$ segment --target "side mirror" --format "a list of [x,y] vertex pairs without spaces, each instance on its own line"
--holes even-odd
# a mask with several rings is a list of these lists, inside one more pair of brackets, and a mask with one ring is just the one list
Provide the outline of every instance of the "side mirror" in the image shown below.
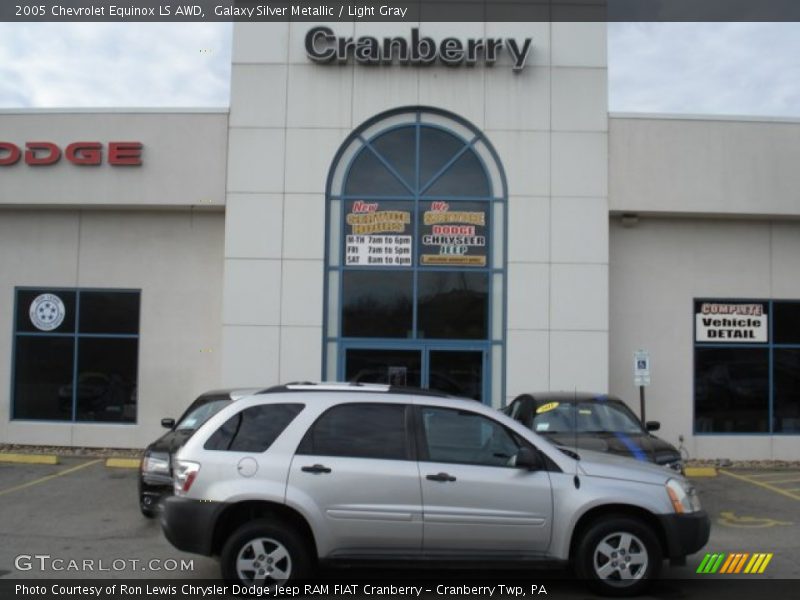
[[541,470],[544,466],[544,462],[539,452],[528,447],[521,447],[516,456],[515,466],[521,468],[533,471],[536,470]]
[[645,427],[648,432],[653,431],[658,431],[660,428],[660,422],[656,421],[647,421],[645,425]]
[[168,429],[173,429],[175,425],[175,419],[171,418],[163,418],[161,421],[161,426]]

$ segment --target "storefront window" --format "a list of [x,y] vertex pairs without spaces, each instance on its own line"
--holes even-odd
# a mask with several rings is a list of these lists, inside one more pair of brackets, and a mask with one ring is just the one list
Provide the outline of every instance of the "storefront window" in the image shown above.
[[489,373],[502,373],[504,339],[505,181],[495,152],[479,131],[458,117],[429,108],[393,111],[364,124],[349,137],[335,158],[328,185],[328,228],[325,378],[421,385],[486,401],[502,397],[502,381],[494,382]]
[[762,300],[748,301],[714,300],[695,300],[695,432],[700,433],[800,433],[800,302]]
[[62,421],[115,422],[135,422],[136,414],[140,293],[136,291],[110,291],[47,289],[17,289],[16,294],[12,414],[14,419]]

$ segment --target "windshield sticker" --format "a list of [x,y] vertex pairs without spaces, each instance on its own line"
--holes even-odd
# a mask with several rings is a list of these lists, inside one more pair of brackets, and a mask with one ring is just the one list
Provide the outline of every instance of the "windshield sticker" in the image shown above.
[[581,409],[579,409],[579,414],[586,415],[590,415],[592,414],[592,410],[591,409],[587,409],[583,408]]
[[558,402],[551,402],[546,404],[545,404],[536,409],[536,414],[541,414],[552,410],[558,407],[560,403]]
[[536,423],[536,431],[545,431],[549,430],[550,423],[548,422],[544,422],[540,423]]

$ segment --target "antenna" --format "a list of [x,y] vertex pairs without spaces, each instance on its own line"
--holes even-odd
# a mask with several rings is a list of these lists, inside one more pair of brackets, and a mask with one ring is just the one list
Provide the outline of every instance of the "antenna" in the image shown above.
[[578,422],[577,416],[578,412],[577,389],[575,386],[573,394],[573,430],[575,454],[575,472],[573,482],[576,489],[580,489],[580,480],[578,474],[578,463],[580,459],[580,456],[578,452]]

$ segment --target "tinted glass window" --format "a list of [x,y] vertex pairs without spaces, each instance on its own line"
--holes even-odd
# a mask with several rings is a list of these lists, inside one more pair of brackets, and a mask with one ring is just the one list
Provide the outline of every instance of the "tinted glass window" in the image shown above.
[[769,351],[764,348],[714,348],[696,347],[695,352],[695,427],[698,432],[734,432],[751,433],[768,431],[769,405]]
[[419,336],[427,338],[482,339],[487,338],[488,308],[488,275],[484,273],[452,272],[437,272],[420,272],[418,282],[419,305],[418,310],[418,324]]
[[19,419],[72,420],[72,388],[74,339],[70,337],[39,337],[17,336],[14,363],[14,402],[13,417]]
[[343,304],[342,323],[342,334],[346,337],[409,337],[412,329],[412,308],[413,276],[410,272],[364,271],[344,271],[342,283],[342,300]]
[[248,408],[238,413],[226,421],[205,443],[204,448],[210,450],[219,450],[258,453],[263,452],[268,449],[277,438],[303,408],[303,404],[267,404]]
[[774,407],[773,411],[774,431],[785,433],[800,433],[800,349],[775,349],[773,362],[774,368]]
[[773,329],[774,335],[774,342],[781,344],[800,344],[800,302],[775,302],[773,307],[774,325]]
[[374,383],[389,384],[399,386],[420,386],[421,360],[421,351],[400,350],[349,349],[346,352],[346,380],[359,383]]
[[134,422],[136,418],[136,380],[138,357],[138,338],[84,338],[79,341],[78,352],[78,369],[76,394],[77,410],[77,421],[117,421]]
[[465,143],[455,136],[442,130],[432,127],[423,127],[420,131],[420,154],[419,158],[420,188],[427,186],[434,176],[438,174],[446,165],[464,147]]
[[309,454],[325,456],[338,456],[362,458],[407,460],[409,459],[405,423],[405,406],[393,404],[359,404],[340,405],[329,410],[318,419],[306,435],[298,450],[298,454]]
[[12,416],[21,419],[63,420],[128,423],[136,422],[140,292],[124,291],[64,290],[53,289],[16,290],[14,391]]
[[364,147],[353,162],[345,189],[346,195],[385,196],[409,195],[409,191],[401,182],[383,163],[371,149]]
[[373,147],[398,173],[410,187],[414,188],[416,179],[415,169],[416,141],[416,127],[409,126],[392,130],[380,136],[371,142]]
[[513,465],[519,446],[511,433],[498,423],[481,415],[465,411],[428,407],[423,407],[421,410],[428,461],[437,462],[469,464],[500,467]]
[[104,292],[82,292],[80,296],[80,319],[79,328],[82,333],[138,333],[139,325],[139,293]]
[[425,196],[436,196],[440,197],[459,196],[473,197],[490,195],[488,181],[481,164],[475,153],[471,150],[466,150],[443,175],[437,179],[425,193]]

